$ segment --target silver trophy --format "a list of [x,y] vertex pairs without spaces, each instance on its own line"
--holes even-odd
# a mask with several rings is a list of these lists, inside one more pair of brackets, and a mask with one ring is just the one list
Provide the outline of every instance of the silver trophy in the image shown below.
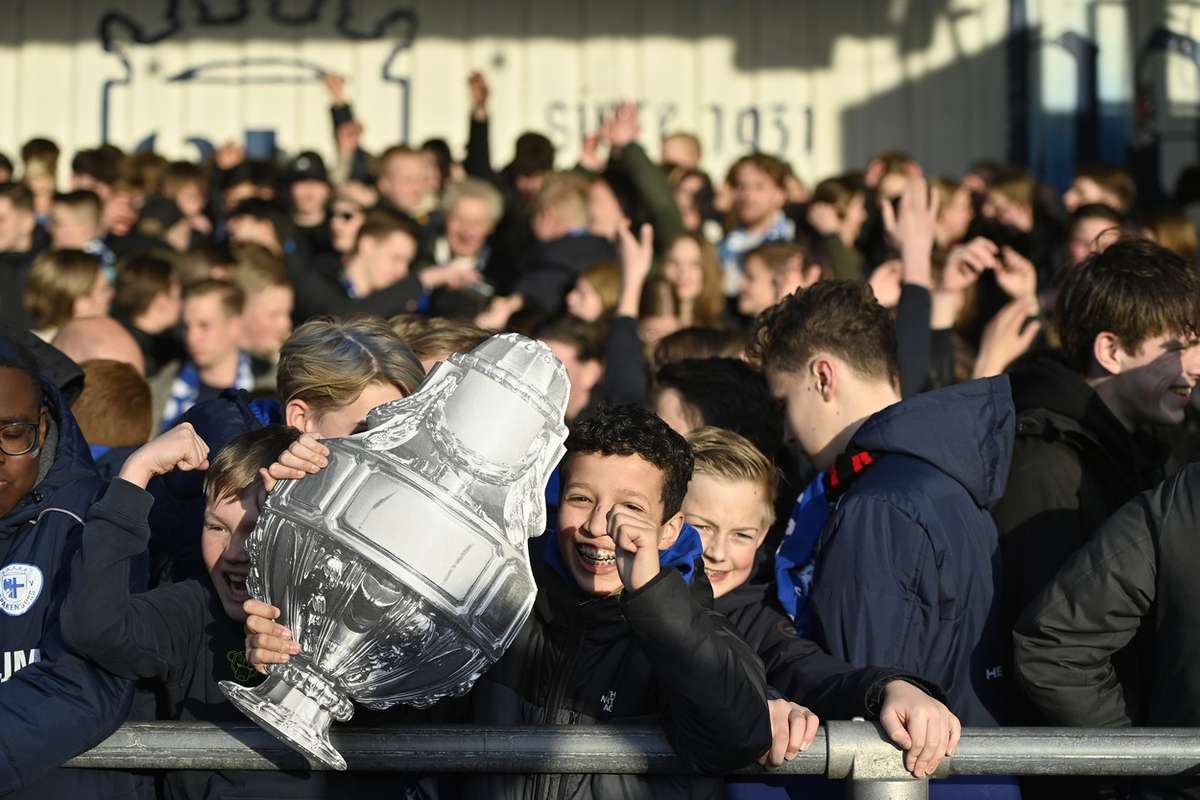
[[303,650],[286,664],[271,666],[266,680],[252,690],[224,680],[220,688],[241,711],[316,764],[345,770],[345,761],[328,739],[330,722],[350,720],[353,700],[375,710],[401,703],[421,708],[466,691],[504,653],[529,615],[536,591],[527,555],[527,540],[544,532],[546,520],[544,490],[549,474],[562,456],[567,431],[563,421],[569,389],[566,371],[546,346],[514,334],[494,336],[466,355],[456,354],[433,370],[413,395],[371,411],[366,433],[325,442],[330,450],[329,467],[300,481],[284,481],[272,491],[248,542],[251,566],[247,587],[254,596],[275,605]]

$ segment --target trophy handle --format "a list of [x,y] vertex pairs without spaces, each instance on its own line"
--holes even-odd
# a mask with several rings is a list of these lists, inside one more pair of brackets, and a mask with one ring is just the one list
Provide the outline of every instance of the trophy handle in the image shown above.
[[[253,688],[247,688],[231,681],[220,681],[219,688],[241,712],[286,744],[303,754],[312,766],[324,766],[329,769],[343,771],[347,769],[346,761],[333,746],[329,737],[329,729],[333,720],[346,721],[353,715],[353,706],[347,699],[338,697],[333,703],[321,702],[307,694],[300,687],[312,689],[304,680],[296,681],[300,686],[293,685],[279,672],[271,672],[263,683]],[[295,677],[312,677],[303,674]]]

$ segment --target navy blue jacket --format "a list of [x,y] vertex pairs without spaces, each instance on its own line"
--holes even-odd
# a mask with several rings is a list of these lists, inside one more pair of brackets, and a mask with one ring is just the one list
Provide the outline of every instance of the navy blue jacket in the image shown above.
[[44,382],[45,401],[51,413],[56,440],[48,441],[40,456],[48,472],[14,510],[0,519],[0,612],[0,650],[3,660],[0,680],[0,795],[10,792],[29,797],[106,798],[132,796],[138,780],[127,774],[54,768],[101,741],[125,721],[133,696],[133,684],[93,667],[64,646],[58,615],[67,592],[71,560],[81,541],[83,516],[105,486],[96,475],[89,448],[55,387]]
[[994,725],[1004,704],[1004,661],[1006,632],[998,626],[999,566],[997,530],[988,510],[1003,495],[1013,447],[1015,415],[1007,377],[966,383],[918,395],[870,416],[853,437],[849,450],[868,450],[873,461],[837,501],[821,534],[811,606],[818,637],[830,653],[858,667],[880,664],[920,675],[944,688],[950,706],[966,726]]

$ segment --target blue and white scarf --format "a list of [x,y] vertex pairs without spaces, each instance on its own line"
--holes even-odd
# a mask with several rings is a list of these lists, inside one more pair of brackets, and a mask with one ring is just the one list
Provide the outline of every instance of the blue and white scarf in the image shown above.
[[[199,396],[200,380],[198,369],[193,362],[187,361],[182,366],[179,373],[172,384],[170,394],[164,409],[161,431],[166,431],[177,423],[180,417],[195,405]],[[246,353],[238,352],[238,367],[233,388],[251,391],[254,386],[254,378],[249,357]]]
[[795,223],[780,210],[771,226],[762,233],[752,233],[741,227],[732,229],[718,247],[723,273],[723,286],[725,295],[729,297],[736,296],[740,289],[742,262],[745,253],[766,242],[785,241],[793,241],[795,234]]

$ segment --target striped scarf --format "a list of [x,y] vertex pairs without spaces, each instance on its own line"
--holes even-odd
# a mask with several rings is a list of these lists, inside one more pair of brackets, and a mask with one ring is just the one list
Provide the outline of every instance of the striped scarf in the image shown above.
[[[165,431],[177,424],[180,417],[196,404],[200,387],[200,378],[198,369],[192,361],[186,361],[171,386],[170,395],[165,406],[161,431]],[[254,379],[249,356],[243,352],[239,352],[237,371],[233,388],[251,391],[254,386]]]

